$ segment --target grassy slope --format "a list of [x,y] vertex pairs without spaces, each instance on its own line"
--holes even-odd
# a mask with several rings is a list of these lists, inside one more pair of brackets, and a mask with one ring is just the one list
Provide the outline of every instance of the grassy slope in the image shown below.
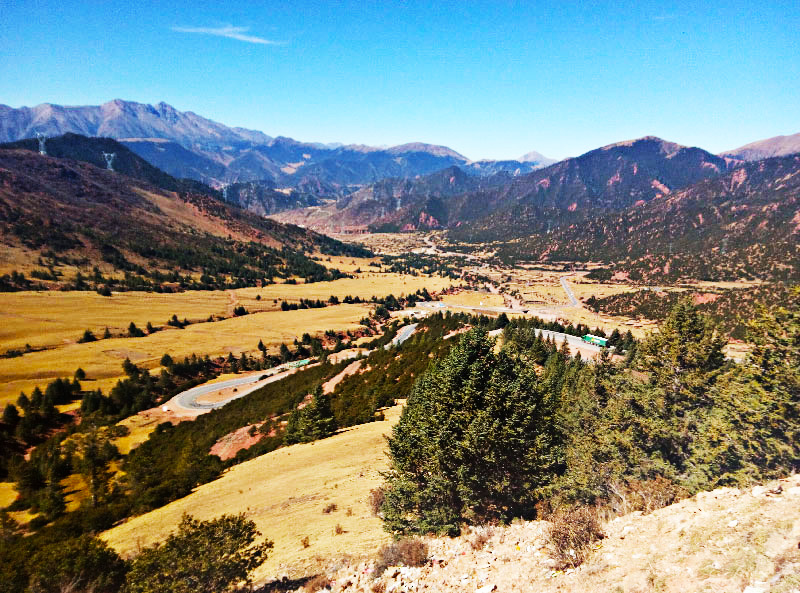
[[[268,561],[256,571],[256,578],[261,579],[288,574],[292,576],[311,574],[325,568],[328,559],[342,556],[345,552],[355,558],[363,558],[389,539],[379,519],[371,515],[366,501],[370,490],[381,483],[379,472],[387,468],[384,451],[384,437],[399,417],[400,406],[387,410],[385,421],[356,426],[322,441],[283,448],[234,467],[217,480],[200,487],[190,495],[161,508],[133,519],[104,533],[102,537],[121,553],[131,555],[139,547],[161,540],[176,527],[183,513],[188,512],[201,519],[208,519],[222,514],[243,512],[256,523],[263,534],[276,543]],[[336,503],[338,510],[329,514],[321,512],[329,503]],[[304,549],[300,540],[307,535],[311,545]],[[335,535],[336,524],[343,526],[344,534]]]

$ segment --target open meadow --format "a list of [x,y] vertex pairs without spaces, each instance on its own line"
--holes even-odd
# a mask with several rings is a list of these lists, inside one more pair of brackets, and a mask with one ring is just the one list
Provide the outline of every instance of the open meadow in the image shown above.
[[[36,386],[43,387],[56,377],[70,377],[79,366],[87,373],[86,388],[100,388],[107,392],[122,375],[121,365],[125,358],[147,368],[155,368],[164,352],[176,358],[194,354],[223,355],[229,353],[254,352],[259,339],[269,348],[291,341],[305,333],[318,334],[330,329],[341,331],[356,329],[370,309],[370,305],[339,305],[316,309],[280,311],[280,301],[297,302],[301,299],[326,300],[332,295],[341,299],[348,295],[368,298],[412,293],[422,288],[435,291],[450,285],[450,280],[438,277],[421,277],[397,274],[365,274],[361,277],[309,284],[281,284],[225,291],[193,291],[169,294],[135,292],[115,293],[110,299],[91,292],[32,292],[0,293],[0,352],[30,347],[47,349],[12,358],[0,358],[0,405],[16,400],[21,390],[29,393]],[[173,315],[195,321],[206,320],[210,315],[230,317],[219,321],[192,324],[181,330],[170,327],[142,338],[116,337],[82,344],[77,342],[87,328],[100,338],[107,326],[113,335],[123,334],[132,321],[142,330],[150,321],[155,327],[164,326]],[[233,307],[243,305],[251,314],[230,319]]]
[[465,290],[454,294],[444,295],[441,300],[445,303],[450,304],[455,304],[466,307],[500,307],[504,306],[504,300],[501,295],[484,292],[472,291]]
[[[381,519],[372,515],[368,502],[369,491],[382,483],[380,472],[387,468],[384,437],[399,417],[401,406],[386,409],[386,420],[357,426],[340,432],[332,437],[311,443],[289,446],[233,467],[217,480],[199,487],[189,496],[130,520],[104,533],[101,537],[123,555],[131,555],[141,547],[160,541],[176,528],[183,514],[187,512],[200,519],[211,519],[223,513],[243,513],[257,524],[260,531],[275,544],[267,562],[255,571],[256,582],[284,575],[297,577],[320,572],[335,558],[347,556],[357,559],[366,557],[392,537],[383,530]],[[322,511],[331,504],[337,509],[327,514]],[[308,547],[303,547],[302,538],[308,538]]]
[[37,385],[41,386],[58,377],[70,377],[78,367],[83,368],[87,375],[86,388],[103,388],[106,392],[122,375],[121,363],[127,358],[138,365],[151,369],[157,367],[163,354],[168,353],[174,358],[181,358],[195,353],[199,355],[238,355],[242,352],[256,352],[259,339],[269,348],[276,348],[283,342],[291,342],[306,332],[315,335],[330,329],[341,331],[358,329],[361,318],[368,314],[369,305],[342,304],[318,309],[262,312],[215,322],[190,325],[182,330],[169,328],[141,338],[114,338],[79,344],[69,344],[59,348],[30,353],[20,357],[0,359],[0,402],[13,401],[21,391],[29,392]]

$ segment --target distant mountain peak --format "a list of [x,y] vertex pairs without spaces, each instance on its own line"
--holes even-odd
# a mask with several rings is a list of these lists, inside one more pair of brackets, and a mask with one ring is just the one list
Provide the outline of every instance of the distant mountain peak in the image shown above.
[[630,147],[639,144],[659,144],[663,153],[669,154],[677,151],[685,147],[685,146],[665,140],[659,137],[652,135],[648,135],[639,138],[617,142],[601,147],[600,150],[607,150],[619,147]]
[[557,160],[547,157],[536,151],[531,151],[516,159],[520,162],[525,163],[536,163],[545,166],[557,162]]
[[750,143],[735,149],[720,153],[721,156],[728,156],[750,161],[779,156],[785,156],[800,152],[800,132],[792,135],[782,135]]
[[393,154],[399,154],[413,152],[420,152],[429,154],[440,157],[449,157],[466,162],[470,159],[445,146],[435,145],[418,142],[413,142],[391,147],[386,151]]

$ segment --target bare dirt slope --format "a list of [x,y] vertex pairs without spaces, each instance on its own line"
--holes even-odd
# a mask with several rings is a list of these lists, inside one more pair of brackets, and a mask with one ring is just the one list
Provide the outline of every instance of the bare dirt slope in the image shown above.
[[483,527],[457,538],[427,538],[432,561],[423,567],[388,568],[378,580],[373,579],[372,564],[350,565],[333,576],[333,591],[476,591],[487,593],[491,591],[570,592],[707,592],[786,593],[800,590],[800,474],[747,490],[725,488],[701,494],[647,515],[636,512],[609,521],[604,527],[606,538],[597,544],[588,561],[577,569],[556,572],[547,544],[547,522],[518,522],[506,527],[488,528],[489,538],[475,546]]

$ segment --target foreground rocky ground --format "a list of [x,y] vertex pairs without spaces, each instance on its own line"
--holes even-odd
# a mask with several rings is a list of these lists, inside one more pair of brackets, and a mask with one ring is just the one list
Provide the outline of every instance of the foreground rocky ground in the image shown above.
[[647,515],[635,512],[609,520],[602,526],[606,537],[596,545],[587,562],[575,570],[557,571],[548,546],[546,521],[516,522],[508,526],[474,528],[457,538],[425,538],[429,548],[429,561],[422,567],[389,567],[380,575],[375,575],[375,563],[349,564],[346,559],[339,560],[328,575],[307,584],[305,590],[319,590],[325,583],[334,592],[489,592],[493,591],[580,592],[713,592],[778,593],[800,592],[800,475],[796,475],[745,490],[725,488],[703,493]]

